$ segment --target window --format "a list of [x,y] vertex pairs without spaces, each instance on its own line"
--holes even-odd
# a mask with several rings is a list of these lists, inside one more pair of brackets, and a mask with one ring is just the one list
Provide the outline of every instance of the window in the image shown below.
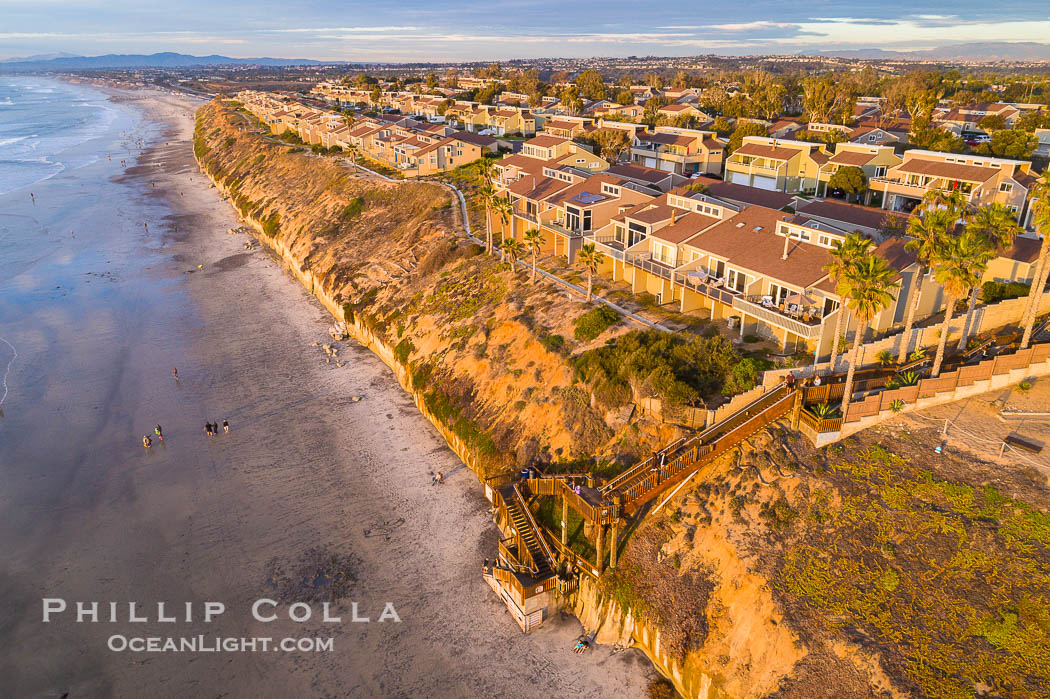
[[876,166],[874,170],[874,177],[882,177],[886,175],[887,170],[887,166]]
[[735,270],[729,270],[726,283],[728,287],[742,293],[745,289],[749,278],[744,274]]
[[1012,183],[1006,182],[1002,182],[999,187],[999,191],[1005,193],[1012,192],[1013,187]]
[[571,207],[567,206],[565,219],[566,223],[566,228],[575,232],[587,232],[591,230],[592,214],[590,210],[581,210],[575,207]]
[[646,237],[648,233],[647,227],[642,224],[634,222],[628,222],[628,229],[629,234],[627,246],[633,245]]
[[778,305],[784,301],[789,292],[789,289],[774,283],[770,283],[769,290],[769,296],[771,296],[775,305]]
[[823,307],[823,311],[822,315],[826,316],[831,313],[838,309],[840,303],[830,298],[825,298]]
[[660,244],[654,244],[654,258],[659,261],[667,265],[673,265],[675,256],[673,248]]
[[709,260],[708,269],[710,276],[720,279],[724,277],[725,273],[725,261],[712,259]]
[[830,237],[826,235],[820,235],[818,239],[819,245],[826,247],[830,247],[831,244]]

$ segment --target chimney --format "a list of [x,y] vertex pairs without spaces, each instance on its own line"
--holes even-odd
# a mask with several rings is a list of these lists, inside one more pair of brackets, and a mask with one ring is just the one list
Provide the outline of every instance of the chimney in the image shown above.
[[785,241],[782,255],[782,259],[787,261],[788,257],[788,253],[789,245],[791,238],[789,233],[785,229]]

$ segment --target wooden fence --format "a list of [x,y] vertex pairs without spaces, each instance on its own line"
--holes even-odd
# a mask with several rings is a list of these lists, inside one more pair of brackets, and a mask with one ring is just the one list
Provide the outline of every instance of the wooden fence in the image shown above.
[[997,376],[1006,375],[1013,371],[1025,369],[1034,364],[1040,364],[1050,359],[1050,343],[1042,343],[1009,355],[1003,355],[945,373],[936,378],[921,379],[917,386],[911,386],[875,393],[849,405],[845,417],[844,423],[851,423],[893,408],[894,401],[900,400],[900,408],[926,398],[972,386],[981,381],[988,381]]

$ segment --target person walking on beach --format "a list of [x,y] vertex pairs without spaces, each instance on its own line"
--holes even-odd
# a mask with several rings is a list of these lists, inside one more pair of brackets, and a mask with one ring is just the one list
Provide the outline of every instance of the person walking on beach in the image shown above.
[[35,204],[35,196],[31,191],[30,193],[31,199],[34,204]]
[[204,430],[205,430],[205,432],[209,437],[212,436],[212,429],[211,424],[210,422],[206,422]]
[[222,425],[225,433],[229,433],[230,426],[229,425],[228,419],[224,419]]
[[163,441],[162,429],[160,424],[158,423],[155,427],[155,433],[158,437],[160,441]]
[[218,434],[219,427],[217,422],[212,422],[211,425],[212,432],[213,436]]
[[142,439],[142,442],[145,449],[150,449],[152,444],[151,440],[148,435],[144,435]]
[[173,368],[172,371],[173,378],[177,381],[178,381],[178,373],[177,368]]

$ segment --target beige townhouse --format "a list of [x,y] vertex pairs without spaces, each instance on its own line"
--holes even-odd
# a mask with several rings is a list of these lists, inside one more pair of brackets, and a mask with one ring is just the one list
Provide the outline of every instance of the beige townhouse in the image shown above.
[[1027,203],[1028,192],[1035,179],[1030,162],[966,154],[957,154],[923,150],[909,150],[904,153],[902,162],[888,170],[885,176],[872,178],[869,186],[873,191],[881,193],[883,208],[895,211],[911,212],[927,193],[935,191],[961,191],[968,203],[978,206],[997,202],[1011,208],[1023,225],[1030,224]]
[[654,132],[640,131],[635,132],[631,150],[631,157],[633,162],[642,166],[664,170],[687,176],[697,173],[704,174],[721,174],[726,148],[726,142],[718,138],[715,132],[663,126],[655,128]]
[[725,179],[731,183],[793,194],[815,192],[819,184],[819,169],[830,159],[825,144],[775,139],[761,136],[748,136],[743,139],[742,145],[725,159]]

